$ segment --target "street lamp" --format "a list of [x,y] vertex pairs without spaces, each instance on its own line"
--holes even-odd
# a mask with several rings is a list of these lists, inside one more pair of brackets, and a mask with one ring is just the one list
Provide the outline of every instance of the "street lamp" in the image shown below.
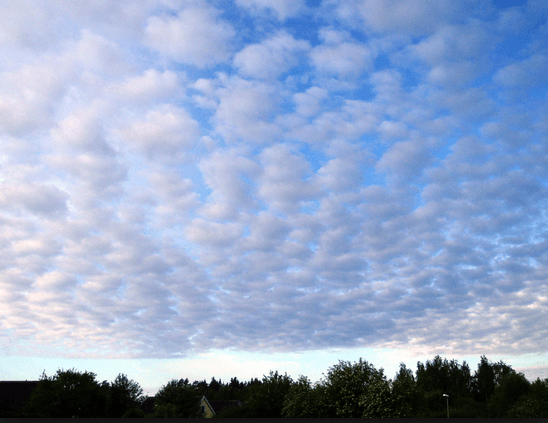
[[446,397],[447,401],[447,418],[449,418],[449,405],[448,401],[449,399],[449,395],[447,394],[443,394],[443,397]]

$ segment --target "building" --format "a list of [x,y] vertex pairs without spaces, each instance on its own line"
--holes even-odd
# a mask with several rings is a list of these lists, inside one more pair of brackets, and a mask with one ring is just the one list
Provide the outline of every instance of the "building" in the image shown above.
[[204,417],[208,418],[212,418],[217,414],[228,408],[233,407],[239,407],[243,405],[242,401],[236,400],[208,400],[204,395],[200,400],[200,405],[201,413]]

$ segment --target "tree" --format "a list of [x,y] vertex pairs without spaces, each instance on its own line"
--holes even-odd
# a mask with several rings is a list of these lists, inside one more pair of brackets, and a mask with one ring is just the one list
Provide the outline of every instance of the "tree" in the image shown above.
[[475,399],[486,404],[494,393],[495,389],[499,385],[502,378],[510,373],[515,372],[512,368],[501,361],[497,363],[491,363],[484,355],[480,357],[480,362],[476,371],[471,381],[471,388]]
[[189,383],[188,379],[183,379],[177,380],[173,379],[165,385],[161,387],[156,396],[156,401],[154,417],[160,417],[173,418],[182,417],[186,418],[195,416],[199,414],[199,403],[196,398],[194,387]]
[[284,402],[288,394],[293,383],[292,378],[286,374],[280,375],[278,371],[274,372],[270,371],[269,376],[263,376],[262,383],[252,385],[250,395],[245,409],[254,417],[269,417],[278,418],[282,417],[282,410],[284,406]]
[[119,374],[111,385],[109,390],[108,407],[108,411],[109,417],[113,417],[117,418],[134,409],[138,409],[144,400],[143,391],[138,382],[131,380],[124,374]]
[[325,403],[323,399],[324,390],[322,386],[312,384],[308,377],[301,375],[297,381],[291,386],[284,402],[282,412],[282,417],[297,418],[318,418],[323,417],[327,414],[325,408]]
[[546,416],[548,415],[548,378],[543,381],[537,378],[537,380],[531,384],[527,394],[522,396],[510,409],[507,414],[508,417],[513,417],[530,418]]
[[390,385],[383,373],[381,369],[373,378],[370,382],[367,390],[360,398],[359,403],[363,408],[364,410],[361,417],[368,418],[384,418],[403,417],[403,414],[399,404],[395,401],[391,391]]
[[400,363],[400,368],[392,384],[392,391],[393,399],[399,406],[401,414],[401,417],[419,417],[424,408],[424,398],[417,386],[412,370],[406,367],[405,363]]
[[382,369],[378,370],[372,365],[360,358],[358,362],[354,363],[342,361],[328,369],[328,374],[321,384],[325,387],[326,417],[355,417],[372,416],[383,417],[387,414],[392,414],[386,410],[390,401],[390,390]]
[[508,417],[508,411],[524,396],[529,392],[530,383],[522,373],[518,373],[513,370],[501,378],[499,384],[495,389],[493,394],[489,400],[488,407],[490,413],[490,417]]
[[27,413],[32,416],[58,418],[69,417],[84,417],[89,418],[106,417],[106,406],[107,400],[105,391],[95,378],[95,373],[85,371],[81,373],[74,369],[66,370],[59,369],[54,376],[48,377],[44,372],[26,407]]
[[474,395],[477,400],[485,403],[486,404],[491,396],[493,394],[496,382],[495,381],[495,375],[493,366],[489,362],[487,358],[483,355],[480,359],[480,363],[478,364],[478,368],[474,375],[473,386]]
[[192,383],[195,393],[196,396],[202,396],[207,395],[208,389],[208,385],[205,379],[201,381],[195,381]]

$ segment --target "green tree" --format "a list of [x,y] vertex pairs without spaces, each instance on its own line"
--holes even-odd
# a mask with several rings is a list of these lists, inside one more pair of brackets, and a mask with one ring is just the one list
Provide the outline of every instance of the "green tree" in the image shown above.
[[177,380],[173,379],[165,385],[161,387],[156,395],[156,399],[154,417],[178,418],[182,418],[192,417],[198,415],[200,410],[199,403],[196,397],[195,388],[187,379],[183,379]]
[[369,383],[366,392],[360,396],[359,404],[364,410],[361,417],[368,418],[384,418],[403,417],[403,414],[399,404],[395,400],[392,394],[389,382],[386,379],[381,369],[372,379]]
[[325,389],[321,386],[312,384],[308,377],[301,375],[297,381],[290,388],[283,405],[282,413],[283,417],[304,418],[315,418],[324,417],[327,413],[325,409],[324,393]]
[[455,416],[459,415],[468,416],[475,413],[478,408],[472,398],[472,389],[473,381],[468,364],[464,361],[462,365],[455,360],[450,361],[437,355],[433,360],[428,360],[425,365],[419,362],[417,363],[416,382],[417,387],[423,398],[425,407],[420,413],[426,417],[442,417],[446,415],[446,408],[447,400],[443,398],[443,394],[449,395],[451,414]]
[[421,416],[424,409],[424,398],[421,391],[418,389],[412,370],[407,368],[404,363],[400,363],[400,368],[392,384],[392,389],[393,401],[398,404],[401,413],[401,417],[417,417]]
[[282,417],[282,411],[284,406],[284,402],[288,394],[293,383],[292,378],[286,374],[282,375],[277,372],[270,371],[269,376],[263,376],[262,383],[252,385],[250,395],[246,405],[246,410],[254,417],[267,417],[278,418]]
[[96,374],[91,372],[79,372],[74,369],[66,370],[59,369],[55,375],[50,377],[43,373],[38,384],[26,406],[26,413],[31,416],[56,418],[75,417],[95,418],[100,417],[106,417],[107,400],[105,389],[95,380]]
[[138,382],[131,380],[124,374],[119,374],[111,385],[109,390],[108,407],[108,411],[109,417],[113,417],[118,418],[134,409],[138,409],[144,400],[143,391]]
[[509,411],[520,399],[528,393],[530,385],[530,383],[522,373],[518,373],[513,370],[501,378],[499,383],[489,401],[488,406],[490,417],[494,417],[498,418],[503,417],[508,417]]
[[390,390],[382,369],[378,370],[371,364],[361,358],[355,363],[340,360],[339,363],[329,368],[325,379],[321,382],[325,389],[326,417],[359,417],[377,415],[383,409],[389,414],[386,408],[389,404],[389,395]]
[[508,417],[537,418],[539,417],[548,416],[548,378],[543,381],[537,378],[537,380],[531,384],[527,394],[522,396],[510,409],[507,413]]
[[440,390],[447,394],[449,394],[453,397],[462,396],[469,396],[470,392],[472,379],[470,373],[470,369],[466,361],[461,365],[455,360],[448,361],[447,359],[443,359],[438,355],[432,360],[427,360],[426,365],[417,362],[417,385],[422,391],[427,392],[436,390]]
[[471,381],[471,388],[475,399],[486,404],[487,404],[494,392],[496,387],[499,386],[501,379],[505,376],[515,371],[511,367],[500,361],[496,363],[490,362],[484,355],[480,357],[480,362],[476,371]]

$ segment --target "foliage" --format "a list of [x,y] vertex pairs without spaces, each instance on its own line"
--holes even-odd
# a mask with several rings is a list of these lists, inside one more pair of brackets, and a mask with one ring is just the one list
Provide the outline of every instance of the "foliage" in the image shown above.
[[284,401],[282,413],[283,417],[304,418],[316,418],[326,416],[325,403],[323,394],[324,388],[318,385],[314,386],[306,376],[301,375],[297,381],[292,385]]
[[282,412],[284,401],[289,392],[293,382],[291,377],[286,374],[281,375],[277,372],[270,371],[269,376],[263,376],[262,383],[252,386],[250,396],[246,405],[246,409],[256,417],[270,417],[277,418],[282,417]]
[[[239,400],[243,406],[226,408],[215,417],[303,417],[307,418],[334,417],[447,417],[447,399],[444,394],[449,395],[450,417],[464,418],[481,417],[539,417],[548,415],[548,379],[531,382],[501,361],[492,363],[483,355],[473,376],[468,365],[437,356],[423,363],[418,362],[415,374],[402,363],[394,380],[387,380],[382,369],[377,370],[373,365],[361,359],[355,363],[341,361],[329,368],[321,381],[313,383],[303,374],[294,382],[290,376],[272,371],[262,378],[243,382],[234,377],[227,383],[212,377],[210,384],[204,380],[191,383],[187,379],[171,380],[157,392],[153,413],[146,416],[168,418],[195,417],[200,415],[198,399],[204,395],[210,400]],[[32,417],[143,417],[145,413],[140,408],[143,399],[141,385],[120,373],[110,386],[105,380],[101,385],[96,381],[94,373],[58,370],[52,378],[44,373],[23,410],[18,412],[17,416]]]
[[472,379],[469,366],[465,362],[461,365],[455,360],[448,361],[447,359],[443,359],[438,355],[431,361],[427,359],[426,366],[421,363],[417,363],[417,386],[424,392],[439,390],[451,397],[469,396]]
[[472,391],[475,399],[484,403],[486,405],[494,392],[496,387],[500,384],[501,378],[513,371],[511,368],[501,361],[497,363],[491,363],[485,356],[481,356],[478,368],[472,380]]
[[156,403],[154,417],[176,418],[187,417],[192,417],[198,415],[200,410],[199,403],[196,398],[195,387],[189,383],[188,379],[183,379],[177,380],[173,379],[161,388],[156,395]]
[[548,379],[542,380],[538,379],[529,386],[528,393],[522,396],[509,410],[507,414],[508,417],[514,417],[531,418],[548,416]]
[[412,370],[407,368],[405,364],[401,362],[400,368],[392,384],[392,390],[393,400],[399,409],[400,413],[400,417],[419,417],[424,409],[424,397],[421,391],[418,389]]
[[530,383],[527,380],[523,374],[514,372],[513,370],[501,378],[499,384],[495,389],[493,394],[489,401],[488,406],[490,417],[507,417],[508,412],[521,397],[528,393]]
[[124,374],[119,374],[111,385],[110,387],[108,399],[108,416],[118,418],[134,409],[138,409],[144,400],[143,391],[138,382],[131,380]]
[[386,405],[385,388],[387,382],[382,370],[376,370],[374,366],[361,358],[355,363],[342,361],[328,369],[328,373],[323,383],[325,389],[326,417],[360,417],[367,415],[375,414]]
[[95,380],[96,374],[87,371],[82,373],[72,369],[66,371],[59,369],[55,375],[50,377],[43,373],[38,384],[25,408],[26,414],[31,416],[56,418],[73,417],[106,417],[106,410],[108,385],[101,385]]
[[402,417],[402,413],[399,405],[392,394],[389,382],[385,378],[381,370],[369,383],[369,385],[365,393],[360,397],[359,404],[364,410],[361,417],[372,418]]

